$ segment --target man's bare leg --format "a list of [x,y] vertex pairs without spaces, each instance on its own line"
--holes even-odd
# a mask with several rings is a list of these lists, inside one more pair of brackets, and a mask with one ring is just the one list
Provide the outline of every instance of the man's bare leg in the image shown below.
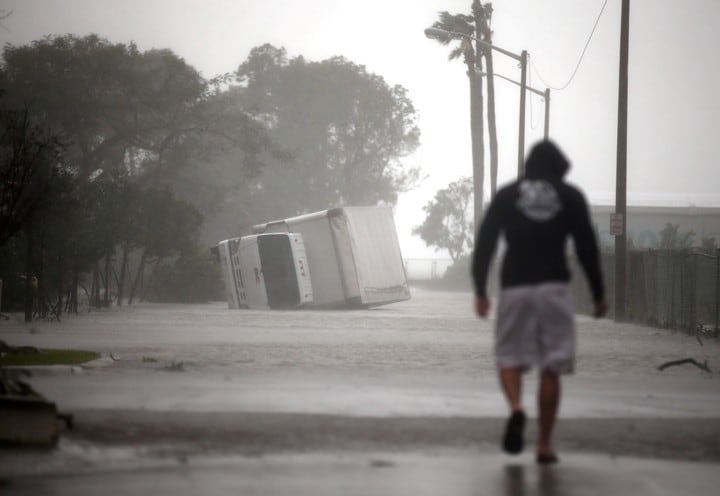
[[506,424],[505,431],[502,442],[502,446],[505,451],[510,454],[518,454],[523,451],[524,445],[524,437],[525,415],[523,411],[521,398],[522,388],[522,370],[518,368],[501,368],[499,372],[500,380],[502,387],[511,409],[511,414]]
[[557,416],[561,393],[561,388],[560,379],[557,374],[546,370],[542,372],[540,380],[538,395],[539,417],[539,440],[537,450],[538,457],[543,457],[554,455],[552,447],[552,434]]
[[522,400],[521,396],[522,392],[522,371],[518,368],[501,368],[499,371],[500,382],[512,412],[522,411]]

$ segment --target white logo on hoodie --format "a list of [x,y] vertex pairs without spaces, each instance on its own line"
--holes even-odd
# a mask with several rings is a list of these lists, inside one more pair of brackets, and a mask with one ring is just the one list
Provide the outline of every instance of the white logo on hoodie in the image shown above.
[[525,216],[533,220],[542,222],[550,220],[555,217],[562,207],[557,192],[551,184],[544,180],[535,180],[523,179],[519,185],[520,197],[517,202],[518,207]]

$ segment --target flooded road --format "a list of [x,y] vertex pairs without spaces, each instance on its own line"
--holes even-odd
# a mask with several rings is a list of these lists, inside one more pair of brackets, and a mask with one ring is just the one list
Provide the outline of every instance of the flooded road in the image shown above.
[[[412,300],[370,310],[294,311],[229,310],[223,305],[141,305],[68,317],[61,322],[38,322],[29,327],[15,320],[0,322],[0,339],[14,345],[91,349],[103,353],[103,359],[86,366],[35,370],[31,384],[64,411],[75,413],[77,429],[64,433],[59,447],[52,453],[1,454],[0,477],[22,494],[54,494],[52,487],[100,487],[104,472],[112,471],[117,494],[128,494],[133,485],[126,471],[144,467],[146,482],[161,488],[161,494],[193,494],[176,490],[185,481],[217,480],[221,487],[245,488],[247,494],[281,494],[284,483],[310,484],[304,494],[353,493],[366,471],[378,494],[404,494],[390,490],[414,474],[440,481],[450,478],[464,480],[453,494],[476,494],[480,475],[500,495],[506,484],[530,483],[524,494],[601,494],[597,492],[540,491],[541,483],[530,451],[519,458],[507,458],[496,449],[506,410],[495,379],[491,345],[493,320],[481,321],[474,316],[470,293],[433,291],[414,288]],[[626,492],[634,473],[663,473],[663,466],[679,460],[693,460],[691,471],[715,473],[720,456],[720,376],[686,364],[660,371],[656,367],[670,360],[693,358],[720,371],[720,344],[716,341],[699,342],[693,337],[671,331],[578,317],[579,342],[578,373],[566,380],[557,437],[562,460],[557,473],[566,486],[622,471],[605,493]],[[531,374],[524,393],[529,415],[534,418],[535,375]],[[373,454],[400,458],[387,465],[373,465]],[[436,494],[430,481],[412,494]],[[244,487],[225,472],[243,473]],[[636,461],[618,466],[618,456]],[[528,436],[532,445],[535,428],[531,424]]]

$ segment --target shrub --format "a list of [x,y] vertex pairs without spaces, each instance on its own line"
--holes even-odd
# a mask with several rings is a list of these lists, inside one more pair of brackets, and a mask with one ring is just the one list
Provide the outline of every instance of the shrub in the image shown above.
[[222,281],[222,277],[218,263],[209,251],[196,247],[188,253],[182,255],[171,261],[159,265],[153,273],[146,288],[145,297],[146,301],[165,302],[202,303],[224,299]]

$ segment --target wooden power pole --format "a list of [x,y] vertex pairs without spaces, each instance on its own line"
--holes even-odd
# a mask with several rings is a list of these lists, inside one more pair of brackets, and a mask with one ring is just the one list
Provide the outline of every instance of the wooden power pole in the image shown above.
[[614,222],[615,246],[615,280],[614,313],[615,321],[623,321],[626,316],[626,289],[627,279],[626,275],[627,225],[627,206],[626,202],[627,184],[627,147],[628,81],[629,31],[629,20],[630,0],[622,0],[619,72],[617,146],[616,193],[616,209]]

